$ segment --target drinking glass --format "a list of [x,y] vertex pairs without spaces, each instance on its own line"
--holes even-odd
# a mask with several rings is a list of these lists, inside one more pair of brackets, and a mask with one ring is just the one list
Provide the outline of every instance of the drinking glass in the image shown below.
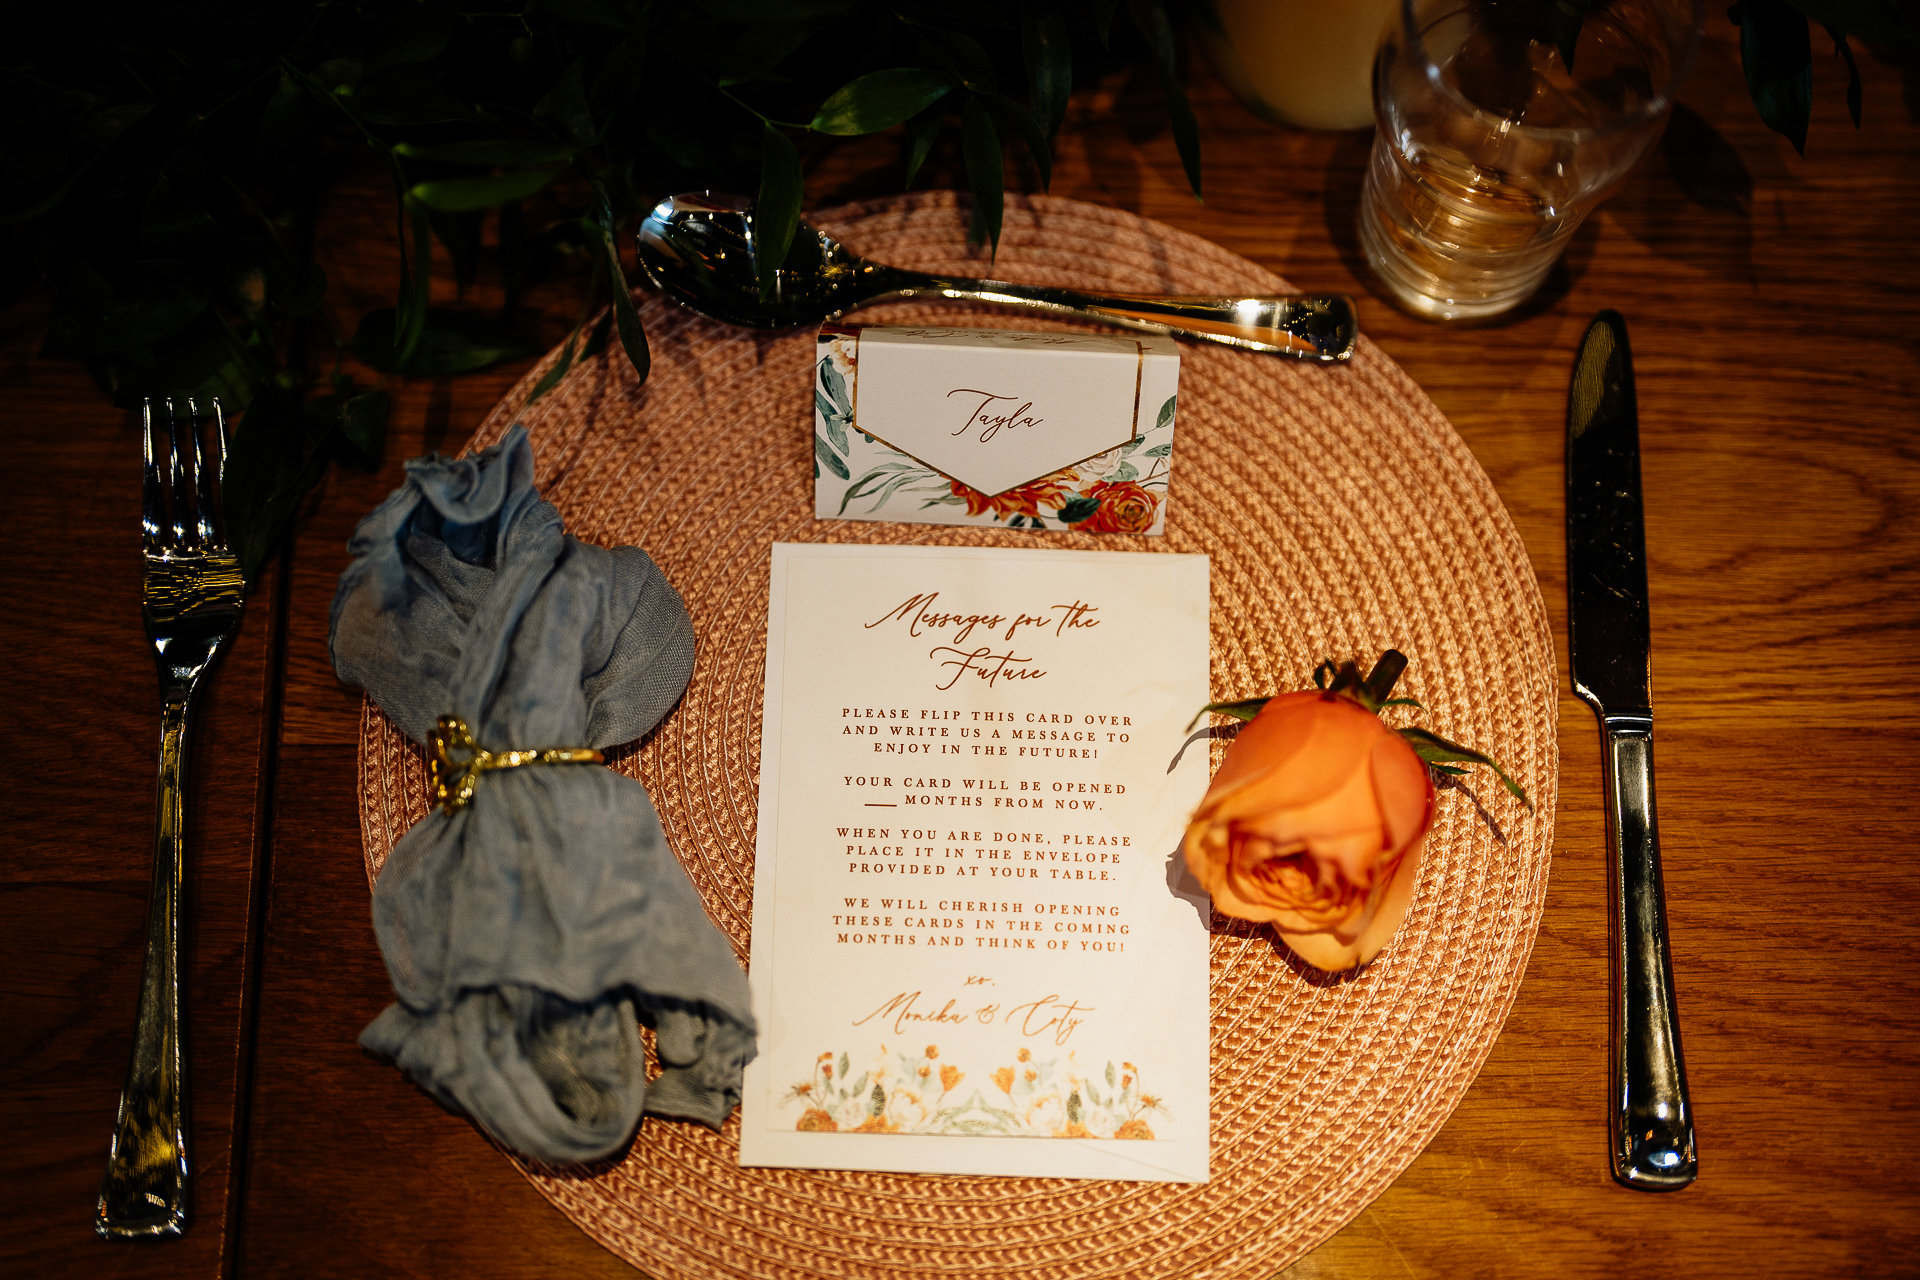
[[1360,243],[1372,267],[1397,299],[1416,314],[1445,320],[1482,318],[1506,311],[1534,292],[1589,211],[1615,188],[1658,136],[1700,43],[1703,0],[1593,0],[1580,27],[1570,66],[1558,48],[1554,0],[1401,0],[1401,20],[1377,55],[1373,89],[1377,128],[1359,214]]

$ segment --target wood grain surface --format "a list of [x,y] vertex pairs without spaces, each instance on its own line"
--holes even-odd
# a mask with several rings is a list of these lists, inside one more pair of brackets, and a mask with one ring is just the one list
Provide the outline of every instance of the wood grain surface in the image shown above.
[[[1844,118],[1844,64],[1817,56],[1809,158],[1763,127],[1748,101],[1731,28],[1712,14],[1710,39],[1661,146],[1582,229],[1541,296],[1486,328],[1441,328],[1395,312],[1368,279],[1352,227],[1369,136],[1295,132],[1258,122],[1198,64],[1189,76],[1206,146],[1206,204],[1185,193],[1155,86],[1124,77],[1074,99],[1052,192],[1117,205],[1216,241],[1310,290],[1354,292],[1368,333],[1434,397],[1495,481],[1539,573],[1565,658],[1562,425],[1573,348],[1596,309],[1618,307],[1631,323],[1640,397],[1652,604],[1661,827],[1679,1003],[1702,1158],[1698,1184],[1665,1197],[1616,1188],[1606,1161],[1607,926],[1597,724],[1582,703],[1563,695],[1561,797],[1548,910],[1517,1005],[1481,1076],[1436,1140],[1387,1193],[1287,1273],[1292,1277],[1693,1275],[1872,1276],[1920,1273],[1920,799],[1903,774],[1920,755],[1920,712],[1910,671],[1920,656],[1920,249],[1920,59],[1862,52],[1865,128]],[[192,1027],[198,1217],[185,1240],[139,1249],[97,1243],[88,1225],[131,1029],[150,845],[153,685],[137,617],[135,431],[71,366],[37,358],[36,317],[16,308],[0,331],[15,536],[0,598],[14,689],[4,706],[17,766],[9,809],[24,836],[6,862],[0,1107],[15,1150],[3,1176],[0,1271],[19,1275],[634,1276],[536,1194],[475,1131],[356,1048],[355,1036],[391,996],[370,928],[356,817],[357,692],[336,682],[326,658],[326,613],[351,527],[397,483],[401,458],[461,444],[527,363],[464,379],[386,379],[396,402],[386,465],[376,476],[337,472],[306,509],[284,576],[284,630],[264,594],[214,683],[194,755]],[[389,213],[375,176],[340,189],[322,219],[324,261],[341,321],[387,300],[396,272]],[[901,149],[882,137],[815,156],[808,198],[815,207],[895,190]],[[250,893],[267,902],[256,1029],[245,1035]],[[560,288],[535,296],[533,323],[557,342],[574,302]],[[244,1123],[244,1186],[224,1213],[237,1114]],[[270,812],[267,874],[252,878],[256,825]],[[233,1104],[253,1044],[249,1106]]]

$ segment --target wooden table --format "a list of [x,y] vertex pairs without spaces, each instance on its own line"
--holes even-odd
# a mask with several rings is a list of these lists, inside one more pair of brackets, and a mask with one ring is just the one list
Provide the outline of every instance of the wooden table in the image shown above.
[[[1200,66],[1190,76],[1207,148],[1207,204],[1184,193],[1156,90],[1141,76],[1075,99],[1053,193],[1118,205],[1214,240],[1310,289],[1356,293],[1367,333],[1429,391],[1491,475],[1527,544],[1559,635],[1565,626],[1561,431],[1572,352],[1591,314],[1615,306],[1632,321],[1641,402],[1668,904],[1703,1175],[1678,1196],[1635,1194],[1610,1182],[1605,1149],[1607,931],[1596,723],[1569,692],[1561,698],[1562,786],[1548,907],[1523,990],[1485,1070],[1436,1140],[1388,1192],[1288,1273],[1293,1276],[1458,1275],[1888,1275],[1920,1271],[1920,925],[1920,791],[1904,775],[1920,761],[1920,449],[1919,64],[1861,54],[1866,128],[1846,124],[1843,65],[1818,57],[1809,159],[1763,128],[1747,100],[1732,31],[1719,18],[1663,146],[1582,230],[1541,297],[1489,328],[1449,330],[1401,316],[1369,284],[1352,229],[1368,137],[1286,131],[1256,121]],[[373,476],[334,472],[259,595],[206,700],[193,758],[189,960],[196,1216],[184,1240],[146,1247],[94,1241],[89,1223],[132,1029],[151,842],[154,696],[138,615],[136,428],[70,364],[37,357],[42,307],[0,316],[14,537],[0,614],[14,676],[6,713],[14,853],[5,860],[0,1103],[11,1144],[0,1211],[0,1273],[19,1275],[633,1276],[541,1198],[470,1128],[355,1047],[356,1033],[391,997],[367,917],[354,773],[360,694],[335,682],[325,654],[327,608],[352,524],[397,483],[401,458],[460,445],[527,364],[459,380],[388,379],[396,403],[385,469]],[[395,275],[388,205],[349,183],[322,219],[333,304],[347,321],[387,298]],[[896,144],[881,138],[841,149],[815,166],[810,205],[886,193],[898,179]],[[556,293],[540,323],[557,339],[570,299]]]

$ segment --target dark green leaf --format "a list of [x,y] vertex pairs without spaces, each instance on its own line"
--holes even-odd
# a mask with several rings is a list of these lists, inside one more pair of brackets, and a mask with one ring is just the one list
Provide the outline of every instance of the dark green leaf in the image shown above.
[[338,423],[342,439],[356,457],[356,463],[369,471],[380,466],[390,406],[388,394],[384,390],[375,389],[346,398],[340,405]]
[[247,580],[251,583],[290,523],[302,497],[320,477],[303,464],[306,454],[300,406],[290,393],[271,383],[257,395],[233,434],[225,472],[225,518],[229,535]]
[[1160,76],[1167,99],[1175,141],[1191,188],[1197,199],[1201,198],[1201,151],[1197,122],[1184,88],[1179,79],[1172,28],[1164,8],[1158,0],[1128,0],[1129,15],[1147,45]]
[[790,139],[770,123],[763,128],[760,184],[752,215],[753,255],[761,299],[771,298],[780,268],[786,261],[799,220],[803,189],[803,177],[799,157]]
[[830,471],[843,480],[850,478],[850,473],[844,462],[838,457],[823,439],[816,435],[814,441],[816,459]]
[[581,361],[597,359],[604,351],[613,331],[615,320],[615,312],[610,302],[589,330],[587,341],[581,352]]
[[402,156],[467,165],[512,167],[563,163],[569,161],[578,149],[573,144],[531,139],[479,139],[435,144],[400,143],[393,149]]
[[316,116],[308,92],[298,79],[283,72],[276,88],[263,109],[256,129],[256,155],[260,164],[283,162],[302,149]]
[[944,117],[939,103],[912,118],[908,125],[908,131],[912,144],[903,187],[910,188],[930,152]]
[[1910,0],[1787,0],[1793,7],[1810,18],[1872,45],[1911,47],[1920,41],[1920,14]]
[[811,22],[843,15],[857,7],[861,0],[697,0],[697,7],[719,21],[734,24],[790,22]]
[[937,102],[958,85],[956,80],[945,72],[909,67],[873,71],[844,85],[823,103],[811,122],[811,128],[828,134],[851,136],[874,133],[899,124]]
[[1591,0],[1549,0],[1547,23],[1549,40],[1559,52],[1564,66],[1570,70],[1573,66],[1579,37]]
[[1782,0],[1742,0],[1737,7],[1743,67],[1751,98],[1767,126],[1787,138],[1803,156],[1811,111],[1811,42],[1807,18]]
[[926,47],[936,60],[945,62],[954,73],[964,79],[970,88],[998,88],[992,61],[978,41],[960,32],[918,23],[909,23],[923,38]]
[[1068,501],[1056,512],[1056,518],[1067,524],[1077,523],[1091,517],[1098,509],[1100,504],[1097,498],[1082,496],[1075,496]]
[[[639,314],[634,307],[634,298],[626,286],[626,274],[615,272],[612,294],[612,317],[616,329],[620,334],[620,347],[626,348],[626,359],[632,362],[641,382],[647,381],[647,370],[653,367],[653,353],[647,349],[647,333],[639,324]],[[610,239],[606,250],[615,253]]]
[[142,205],[138,236],[141,249],[157,257],[188,257],[219,241],[223,234],[200,200],[192,192],[173,182],[163,173],[155,181]]
[[963,156],[973,199],[973,216],[969,239],[973,244],[989,239],[996,257],[1004,210],[1003,163],[999,135],[988,110],[977,95],[969,95],[963,113]]
[[430,4],[403,6],[383,24],[375,35],[368,60],[370,65],[384,66],[424,62],[435,58],[446,45],[460,21],[459,13],[450,6]]
[[272,300],[276,309],[291,317],[299,317],[311,314],[320,304],[324,297],[328,282],[324,270],[316,263],[308,263],[302,272],[297,283],[292,290],[284,296],[274,296]]
[[1118,5],[1118,0],[1092,0],[1093,13],[1096,30],[1103,47],[1109,45],[1112,19]]
[[366,314],[349,346],[354,355],[369,365],[384,372],[423,375],[446,375],[469,372],[533,354],[535,350],[496,320],[478,313],[434,306],[425,310],[413,349],[403,361],[394,358],[396,309],[382,308]]
[[153,109],[152,103],[138,102],[121,104],[92,112],[76,120],[67,138],[67,142],[103,147],[115,140],[127,129],[147,116]]
[[1048,139],[1030,114],[1017,102],[998,93],[984,92],[979,96],[984,97],[996,108],[1003,119],[1010,119],[1027,144],[1041,175],[1043,190],[1050,187],[1052,157]]
[[1849,73],[1849,82],[1847,90],[1847,100],[1850,116],[1857,130],[1861,127],[1862,107],[1862,79],[1845,33],[1830,24],[1823,24],[1834,42],[1837,53],[1845,59]]
[[1158,411],[1155,424],[1155,430],[1164,427],[1173,420],[1176,412],[1177,396],[1167,398]]
[[1188,732],[1195,728],[1206,714],[1211,713],[1221,714],[1244,721],[1251,721],[1268,702],[1270,698],[1255,698],[1234,701],[1210,703],[1202,707],[1186,728]]
[[774,71],[814,33],[816,27],[808,23],[770,22],[751,25],[744,31],[725,61],[720,79],[722,86],[740,84],[773,77]]
[[1027,6],[1022,16],[1022,37],[1032,115],[1049,141],[1055,136],[1063,121],[1072,87],[1072,66],[1069,30],[1064,16],[1052,4]]
[[577,326],[569,335],[558,359],[537,382],[529,394],[525,404],[531,405],[559,383],[572,366],[576,349],[582,330]]
[[623,347],[641,383],[646,382],[650,369],[650,349],[633,303],[614,237],[613,215],[607,192],[598,179],[589,179],[595,196],[590,216],[599,233],[611,284],[613,317]]
[[851,403],[846,382],[831,359],[825,359],[821,362],[820,370],[822,384],[832,406],[831,415],[851,416]]
[[562,74],[551,90],[534,109],[534,118],[554,130],[560,138],[578,147],[593,144],[597,139],[586,92],[582,63],[576,59]]
[[[431,231],[426,209],[409,195],[402,198],[402,257],[398,301],[395,309],[387,362],[384,366],[365,348],[360,349],[361,358],[376,367],[398,369],[406,367],[419,343],[426,324],[431,270]],[[405,235],[407,229],[411,229],[412,249],[409,255]],[[363,319],[362,330],[365,326],[370,316]]]
[[405,68],[386,73],[346,97],[342,103],[360,122],[377,127],[407,127],[472,119],[474,113],[470,104],[452,96],[417,69]]
[[616,46],[603,62],[590,87],[589,98],[591,107],[603,116],[643,95],[647,77],[646,55],[647,39],[645,30],[637,30]]
[[521,199],[546,187],[565,170],[557,167],[509,171],[503,174],[434,180],[417,184],[411,188],[412,197],[427,207],[445,212],[464,212],[483,209],[511,200]]
[[1410,727],[1397,730],[1424,762],[1433,765],[1464,763],[1479,764],[1492,769],[1510,792],[1529,810],[1534,807],[1525,790],[1491,757],[1443,738],[1425,729]]
[[606,31],[623,31],[629,28],[628,6],[617,0],[544,0],[541,7],[567,24],[588,27]]
[[75,259],[63,270],[61,287],[48,328],[46,343],[49,354],[106,355],[141,348],[187,328],[207,307],[213,294],[205,278],[174,261],[136,261],[122,266],[111,283],[92,267]]

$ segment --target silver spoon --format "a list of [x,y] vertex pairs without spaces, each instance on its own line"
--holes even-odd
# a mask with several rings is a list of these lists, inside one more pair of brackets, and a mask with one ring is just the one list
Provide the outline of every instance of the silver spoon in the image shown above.
[[638,229],[638,261],[661,292],[694,311],[728,323],[755,328],[788,328],[833,319],[857,307],[898,299],[933,297],[1017,306],[1050,313],[1082,316],[1125,327],[1159,333],[1177,332],[1212,342],[1320,362],[1346,361],[1358,340],[1353,300],[1345,295],[1248,297],[1101,294],[972,278],[939,276],[882,265],[857,256],[804,222],[797,227],[793,247],[767,300],[759,297],[751,200],[721,193],[699,192],[669,197],[658,204]]

